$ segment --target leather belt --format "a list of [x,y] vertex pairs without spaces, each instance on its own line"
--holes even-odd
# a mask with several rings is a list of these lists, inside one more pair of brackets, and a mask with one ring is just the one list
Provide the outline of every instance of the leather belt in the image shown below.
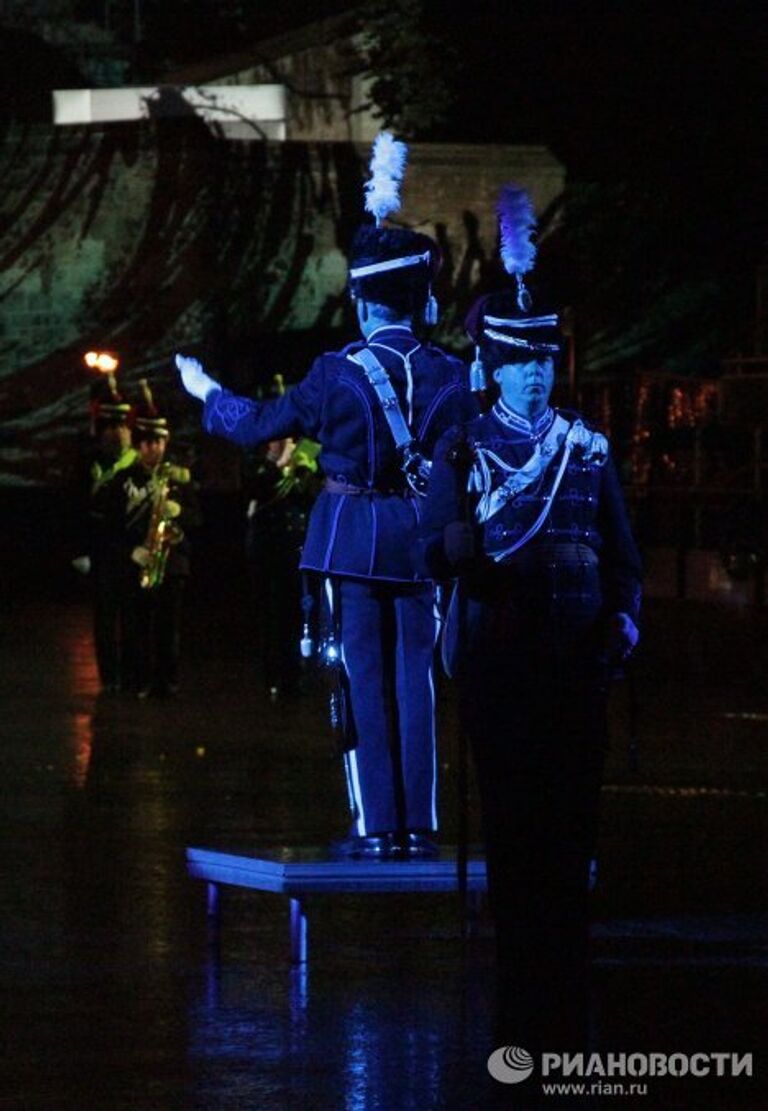
[[329,493],[336,494],[341,494],[353,496],[371,495],[377,492],[375,490],[358,486],[326,476],[324,487]]

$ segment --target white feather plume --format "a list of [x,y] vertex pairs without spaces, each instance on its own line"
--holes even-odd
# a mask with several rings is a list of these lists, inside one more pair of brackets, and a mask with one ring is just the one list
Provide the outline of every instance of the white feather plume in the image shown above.
[[510,274],[523,275],[532,269],[536,255],[536,247],[530,238],[536,229],[536,218],[534,208],[526,191],[519,186],[510,183],[502,187],[497,205],[501,242],[501,257],[505,270]]
[[400,186],[404,175],[408,151],[407,145],[403,142],[395,140],[390,132],[381,132],[375,139],[369,168],[371,176],[365,187],[366,199],[364,208],[375,216],[378,226],[387,215],[400,209]]

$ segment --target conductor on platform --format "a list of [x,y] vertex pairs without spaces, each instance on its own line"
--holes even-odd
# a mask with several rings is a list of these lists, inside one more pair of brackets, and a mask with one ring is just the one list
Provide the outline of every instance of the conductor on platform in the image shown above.
[[352,816],[351,833],[335,847],[352,856],[421,856],[436,853],[437,812],[434,690],[431,667],[437,630],[433,608],[433,585],[414,565],[412,554],[434,445],[445,430],[475,413],[475,404],[464,384],[464,365],[419,337],[420,326],[436,324],[437,307],[431,288],[438,264],[438,248],[428,236],[382,223],[396,209],[407,149],[385,132],[375,142],[366,206],[376,221],[359,227],[350,252],[349,288],[362,337],[343,349],[318,356],[305,378],[281,398],[259,403],[232,394],[209,376],[195,359],[176,356],[186,390],[204,402],[204,428],[245,446],[286,437],[309,437],[321,443],[319,462],[326,482],[312,510],[301,566],[322,576],[332,612],[331,637],[324,645],[342,660],[347,694],[345,765]]

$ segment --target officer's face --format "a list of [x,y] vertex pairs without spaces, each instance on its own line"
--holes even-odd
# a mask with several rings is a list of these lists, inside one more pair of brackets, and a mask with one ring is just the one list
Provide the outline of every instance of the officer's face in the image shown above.
[[499,384],[504,402],[516,411],[524,414],[537,413],[545,409],[554,384],[554,362],[550,357],[542,360],[536,360],[523,364],[506,364],[494,371],[494,380]]

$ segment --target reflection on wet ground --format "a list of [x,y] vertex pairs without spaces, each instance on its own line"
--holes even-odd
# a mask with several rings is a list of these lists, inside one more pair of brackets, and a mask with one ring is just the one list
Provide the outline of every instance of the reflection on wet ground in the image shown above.
[[[87,607],[75,601],[17,604],[3,616],[0,658],[4,845],[2,977],[8,1044],[0,1101],[1,1108],[339,1108],[351,1111],[512,1106],[509,1088],[489,1079],[485,1062],[491,1048],[491,935],[484,917],[479,938],[462,948],[454,897],[447,895],[319,895],[312,900],[312,960],[305,974],[288,967],[286,900],[267,894],[230,889],[223,900],[221,932],[213,937],[206,922],[204,888],[185,876],[184,846],[248,847],[325,843],[346,827],[342,781],[323,719],[323,692],[311,686],[301,697],[271,704],[263,693],[244,617],[211,604],[189,615],[183,696],[167,703],[98,695]],[[765,613],[668,604],[647,613],[645,646],[632,680],[617,687],[595,910],[594,1046],[602,1050],[756,1053],[755,1078],[650,1081],[642,1107],[765,1107],[757,1086],[768,1065],[763,1033],[768,972],[764,857],[768,824],[768,709]],[[451,690],[441,689],[444,839],[455,840],[455,738]],[[637,768],[628,757],[628,738],[638,739]]]

